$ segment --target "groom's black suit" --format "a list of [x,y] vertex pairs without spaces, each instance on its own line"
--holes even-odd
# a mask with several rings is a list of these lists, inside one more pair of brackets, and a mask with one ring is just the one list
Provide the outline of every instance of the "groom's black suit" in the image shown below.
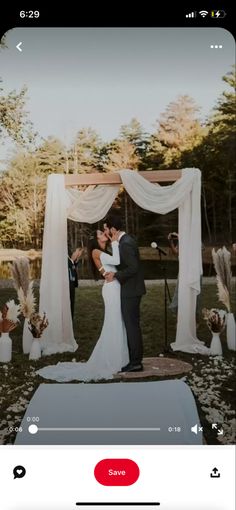
[[139,250],[136,241],[132,237],[127,234],[124,234],[119,241],[120,263],[118,270],[115,274],[115,276],[121,285],[121,303],[122,313],[126,329],[130,360],[131,365],[138,365],[142,362],[143,348],[142,335],[140,325],[140,304],[142,295],[146,293],[145,285],[140,260]]

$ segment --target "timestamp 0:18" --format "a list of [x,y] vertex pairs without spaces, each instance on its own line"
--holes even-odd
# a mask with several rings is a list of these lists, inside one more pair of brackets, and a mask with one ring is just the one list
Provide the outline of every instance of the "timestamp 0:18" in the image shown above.
[[168,428],[168,432],[178,432],[178,433],[182,431],[180,430],[182,430],[180,426],[171,426],[169,427]]

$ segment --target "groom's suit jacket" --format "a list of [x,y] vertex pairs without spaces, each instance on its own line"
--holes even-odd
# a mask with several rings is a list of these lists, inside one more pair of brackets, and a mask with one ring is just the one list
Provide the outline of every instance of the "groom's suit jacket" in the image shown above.
[[115,276],[121,285],[121,297],[131,297],[140,296],[146,293],[143,273],[141,265],[140,260],[139,250],[136,242],[134,238],[127,234],[124,234],[121,238],[119,242],[120,260],[120,265],[116,267],[118,270],[115,275]]

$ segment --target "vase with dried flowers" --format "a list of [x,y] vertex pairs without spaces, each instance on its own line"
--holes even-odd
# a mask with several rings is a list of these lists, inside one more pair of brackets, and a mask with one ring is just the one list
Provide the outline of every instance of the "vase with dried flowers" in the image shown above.
[[32,346],[30,352],[29,359],[37,359],[41,357],[41,354],[40,339],[44,330],[48,325],[48,320],[45,313],[41,316],[37,313],[33,313],[30,318],[29,323],[29,330],[31,331],[33,338]]
[[36,301],[33,289],[33,282],[30,282],[29,277],[29,260],[23,257],[15,260],[13,263],[12,272],[20,304],[21,312],[27,321],[25,325],[31,333],[31,337],[29,340],[29,336],[25,335],[25,342],[23,346],[23,353],[30,353],[30,359],[38,359],[41,355],[40,339],[44,330],[48,325],[48,321],[45,312],[42,317],[36,310]]
[[20,315],[20,305],[17,305],[14,300],[9,300],[3,307],[0,311],[0,331],[1,335],[0,340],[0,362],[6,363],[11,361],[12,355],[12,341],[9,335],[9,332],[15,329],[19,322],[18,316]]
[[231,255],[231,253],[224,247],[216,251],[213,247],[212,256],[216,274],[217,285],[218,293],[217,293],[219,301],[221,301],[225,306],[227,310],[226,323],[226,332],[227,344],[228,348],[235,351],[236,349],[236,331],[234,315],[231,311],[231,303],[230,301],[232,286]]
[[224,310],[216,309],[208,309],[204,308],[202,311],[203,317],[206,321],[208,326],[212,333],[212,339],[210,347],[210,355],[222,355],[222,347],[220,339],[220,333],[224,330],[226,322],[226,313]]

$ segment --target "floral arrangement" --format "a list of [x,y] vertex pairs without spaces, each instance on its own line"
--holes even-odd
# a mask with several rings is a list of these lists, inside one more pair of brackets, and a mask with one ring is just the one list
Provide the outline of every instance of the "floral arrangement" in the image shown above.
[[14,300],[9,300],[3,307],[0,311],[0,332],[2,333],[9,332],[16,328],[19,322],[18,316],[21,314],[20,305],[17,305]]
[[29,280],[29,263],[28,258],[22,257],[17,259],[13,263],[12,270],[12,274],[14,279],[15,287],[16,288],[20,305],[20,310],[24,317],[28,319],[29,328],[34,338],[40,338],[44,330],[49,324],[45,312],[42,317],[36,310],[36,301],[33,290],[33,282]]
[[202,311],[204,320],[206,320],[208,328],[214,333],[221,333],[223,330],[225,326],[226,322],[226,313],[224,310],[218,309],[208,309],[204,308]]
[[30,318],[29,325],[29,329],[31,332],[33,337],[35,338],[39,338],[41,337],[44,330],[48,325],[49,323],[45,313],[44,313],[42,318],[38,313],[33,313]]

